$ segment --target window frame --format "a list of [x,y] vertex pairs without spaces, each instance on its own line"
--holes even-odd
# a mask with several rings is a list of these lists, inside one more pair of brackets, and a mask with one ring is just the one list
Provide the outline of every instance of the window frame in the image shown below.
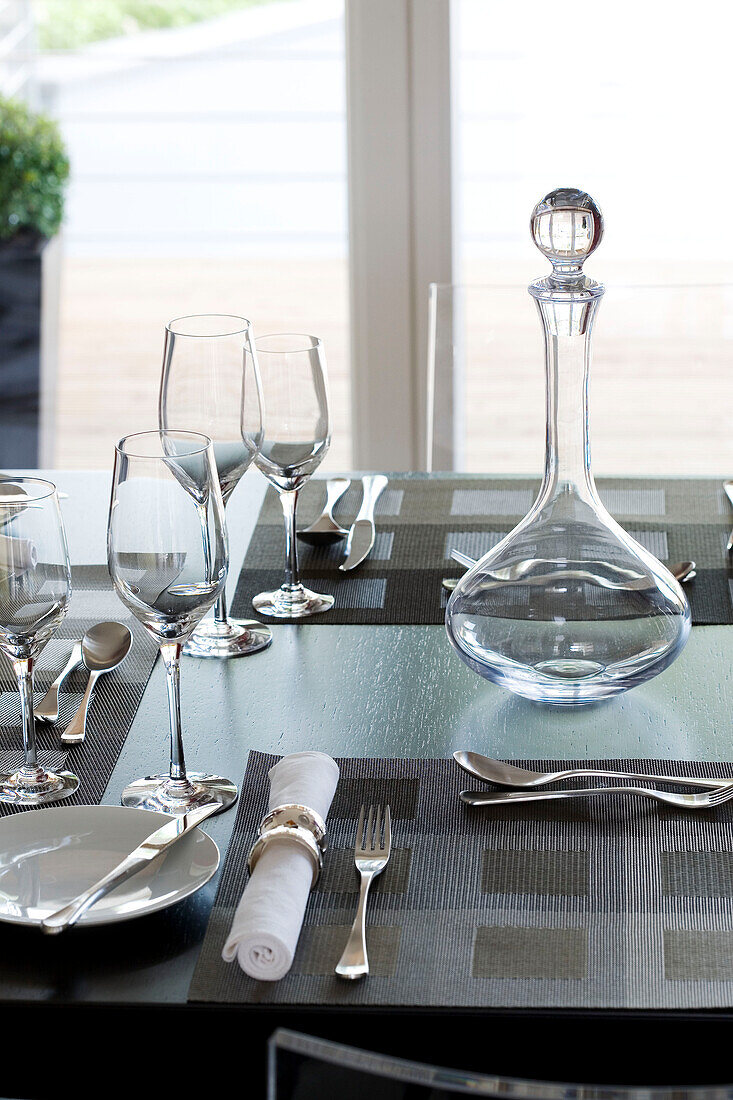
[[[453,118],[451,0],[346,0],[346,42],[353,464],[358,469],[423,470],[428,464],[429,431],[428,326],[430,283],[452,283],[455,264]],[[440,455],[440,464],[449,468],[453,455]],[[445,381],[441,382],[441,400],[450,400]]]

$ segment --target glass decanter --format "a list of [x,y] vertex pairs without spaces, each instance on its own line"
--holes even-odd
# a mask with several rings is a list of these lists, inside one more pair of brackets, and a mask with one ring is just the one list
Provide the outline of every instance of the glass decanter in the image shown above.
[[630,689],[663,671],[681,652],[690,631],[690,612],[683,590],[667,568],[620,527],[600,501],[591,472],[588,421],[588,376],[592,325],[605,287],[583,274],[582,264],[602,240],[603,215],[589,194],[564,187],[548,194],[534,209],[530,223],[534,243],[553,265],[552,274],[529,285],[543,324],[546,356],[546,450],[544,478],[537,498],[525,518],[461,578],[446,607],[446,627],[451,644],[473,671],[517,694],[539,702],[569,705],[592,703]]

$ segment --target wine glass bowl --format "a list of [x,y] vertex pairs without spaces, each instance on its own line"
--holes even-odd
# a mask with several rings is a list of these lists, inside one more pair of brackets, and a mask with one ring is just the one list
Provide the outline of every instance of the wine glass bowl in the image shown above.
[[325,356],[321,340],[311,335],[286,333],[262,336],[255,340],[255,353],[259,361],[264,410],[262,439],[255,452],[253,433],[257,420],[243,408],[242,431],[247,446],[253,451],[255,464],[279,493],[285,521],[286,547],[285,581],[278,590],[259,594],[253,598],[253,606],[260,614],[285,619],[296,619],[327,611],[333,606],[333,596],[310,591],[300,582],[296,538],[296,510],[299,491],[318,467],[328,451],[331,436]]
[[[164,429],[187,428],[206,435],[212,442],[222,499],[225,505],[251,463],[261,440],[261,407],[259,375],[250,322],[246,318],[225,314],[203,314],[177,318],[166,326],[164,351],[159,400],[159,428]],[[268,628],[254,620],[235,620],[228,617],[225,592],[223,588],[217,600],[214,615],[200,623],[187,642],[184,653],[191,656],[227,658],[247,655],[268,647],[273,638]],[[246,407],[254,428],[245,443],[242,429],[242,409]]]
[[78,789],[79,779],[69,771],[51,772],[40,766],[37,759],[33,710],[33,671],[36,658],[65,617],[71,593],[71,573],[65,534],[55,485],[39,478],[19,477],[0,481],[0,646],[12,665],[20,693],[25,761],[14,773],[0,773],[0,801],[32,806],[67,798]]
[[108,529],[108,567],[118,596],[158,643],[166,669],[171,730],[171,762],[168,776],[147,776],[132,783],[123,791],[122,804],[182,814],[207,801],[219,801],[223,810],[238,796],[234,783],[210,773],[187,773],[184,761],[180,715],[179,664],[183,645],[221,594],[227,580],[228,556],[223,504],[211,440],[198,433],[186,431],[154,431],[126,437],[117,444]]

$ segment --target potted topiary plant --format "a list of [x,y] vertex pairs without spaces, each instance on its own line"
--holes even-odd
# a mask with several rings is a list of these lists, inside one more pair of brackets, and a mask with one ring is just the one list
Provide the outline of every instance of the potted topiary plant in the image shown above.
[[59,270],[58,231],[62,221],[69,162],[56,124],[19,101],[0,97],[0,466],[31,467],[50,462],[55,371]]

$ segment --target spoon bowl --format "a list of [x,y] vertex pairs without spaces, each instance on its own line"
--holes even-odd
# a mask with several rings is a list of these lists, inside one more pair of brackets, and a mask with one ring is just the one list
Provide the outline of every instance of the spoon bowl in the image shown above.
[[89,672],[108,672],[115,668],[125,659],[132,645],[132,636],[128,627],[121,623],[112,621],[96,624],[85,633],[82,639],[82,660]]
[[693,561],[685,561],[683,562],[673,563],[668,567],[670,571],[680,584],[693,579],[696,575],[696,563]]
[[338,524],[333,518],[332,510],[335,505],[348,489],[351,483],[348,478],[334,478],[327,481],[327,499],[323,511],[316,521],[307,528],[297,532],[297,538],[307,544],[314,546],[324,546],[331,545],[347,537],[350,532]]
[[336,523],[331,517],[323,516],[317,521],[318,527],[314,525],[297,533],[297,537],[304,543],[315,546],[331,545],[347,537],[349,532]]

